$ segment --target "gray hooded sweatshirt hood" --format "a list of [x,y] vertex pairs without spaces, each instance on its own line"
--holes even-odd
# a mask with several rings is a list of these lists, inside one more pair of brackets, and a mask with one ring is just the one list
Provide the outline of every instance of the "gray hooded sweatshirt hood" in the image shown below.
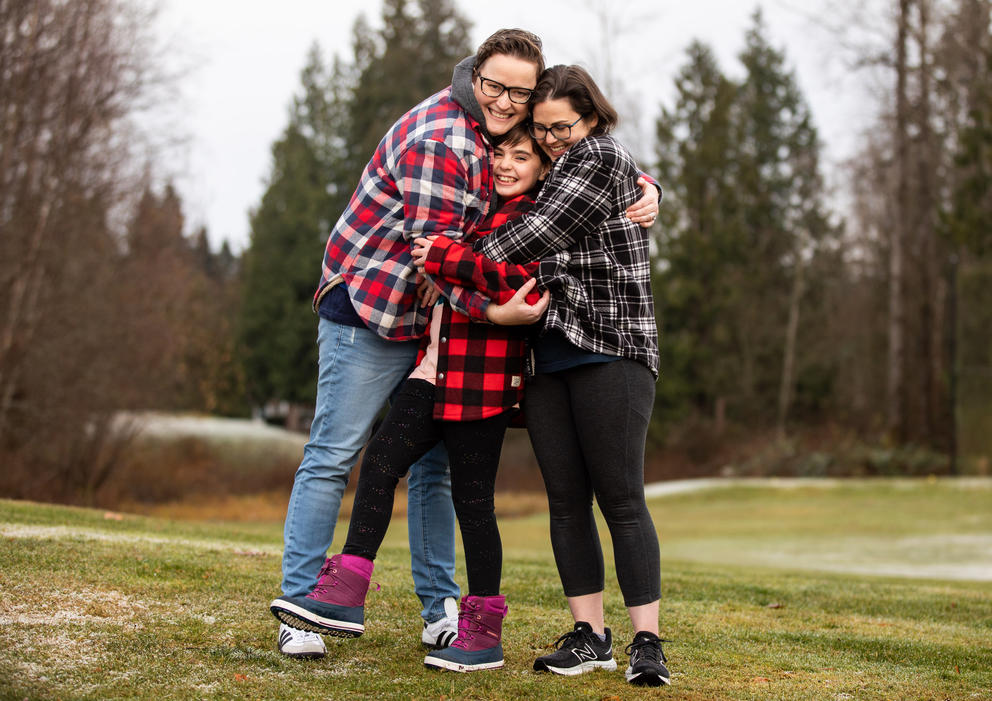
[[475,97],[473,86],[473,71],[476,57],[472,56],[461,61],[454,68],[452,79],[452,99],[479,123],[482,133],[491,144],[493,140],[486,127],[486,123],[483,111]]

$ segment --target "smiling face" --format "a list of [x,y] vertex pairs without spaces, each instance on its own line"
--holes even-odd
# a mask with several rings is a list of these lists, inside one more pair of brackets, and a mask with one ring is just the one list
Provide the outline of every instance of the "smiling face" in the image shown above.
[[504,143],[496,147],[493,168],[496,192],[505,200],[528,192],[546,175],[548,168],[537,152],[534,140],[527,136],[514,143]]
[[[561,156],[571,145],[590,134],[598,122],[598,118],[594,112],[581,119],[580,114],[574,109],[567,98],[558,98],[537,103],[533,107],[533,114],[532,121],[537,125],[543,126],[548,131],[539,142],[543,150],[554,160]],[[564,139],[556,137],[551,131],[553,127],[573,124],[568,137]]]
[[537,83],[537,66],[529,61],[505,54],[494,54],[477,67],[474,75],[473,86],[475,97],[482,109],[489,134],[496,136],[504,134],[527,117],[528,105],[511,101],[508,89],[497,97],[490,97],[482,92],[480,76],[508,87],[532,90]]

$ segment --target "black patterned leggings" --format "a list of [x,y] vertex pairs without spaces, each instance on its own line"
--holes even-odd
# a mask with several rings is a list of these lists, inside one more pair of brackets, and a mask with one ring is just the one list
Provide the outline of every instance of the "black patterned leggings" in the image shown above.
[[416,461],[443,439],[446,445],[450,465],[453,503],[464,545],[469,595],[488,596],[499,594],[502,562],[502,546],[494,511],[495,481],[503,439],[509,419],[508,413],[481,420],[460,422],[435,420],[432,415],[435,387],[424,380],[408,379],[401,388],[382,425],[369,444],[362,465],[347,538],[342,552],[374,560],[389,525],[397,483]]
[[612,362],[584,365],[558,372],[538,375],[529,381],[523,402],[527,427],[548,493],[552,545],[564,592],[569,597],[598,593],[604,590],[604,561],[592,507],[594,495],[611,533],[618,581],[627,607],[643,605],[660,599],[660,559],[657,535],[645,502],[643,486],[644,447],[654,398],[655,382],[651,372],[639,362],[623,359]]

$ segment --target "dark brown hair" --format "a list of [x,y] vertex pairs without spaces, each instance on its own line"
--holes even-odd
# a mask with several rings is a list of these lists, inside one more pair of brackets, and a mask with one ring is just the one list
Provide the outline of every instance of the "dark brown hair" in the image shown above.
[[490,36],[479,46],[475,59],[475,67],[476,71],[490,57],[501,54],[515,57],[535,64],[538,76],[545,70],[542,41],[537,35],[522,29],[501,29]]
[[530,142],[532,149],[539,158],[542,164],[550,168],[553,164],[549,156],[534,138],[530,135],[527,122],[523,122],[516,125],[502,136],[497,144],[498,147],[504,148],[522,143],[526,141]]
[[531,109],[537,103],[566,98],[575,112],[585,117],[594,113],[597,117],[597,123],[590,133],[594,135],[610,133],[620,120],[618,114],[600,90],[591,76],[584,68],[576,65],[556,65],[544,71],[537,84],[531,102]]

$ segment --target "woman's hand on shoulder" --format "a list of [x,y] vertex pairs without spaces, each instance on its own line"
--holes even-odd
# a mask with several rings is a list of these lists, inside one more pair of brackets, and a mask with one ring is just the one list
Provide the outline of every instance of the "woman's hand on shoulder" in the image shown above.
[[644,194],[641,198],[626,210],[626,216],[633,222],[638,224],[644,228],[650,228],[653,224],[659,211],[658,194],[657,188],[642,176],[638,179],[637,183],[641,188]]

